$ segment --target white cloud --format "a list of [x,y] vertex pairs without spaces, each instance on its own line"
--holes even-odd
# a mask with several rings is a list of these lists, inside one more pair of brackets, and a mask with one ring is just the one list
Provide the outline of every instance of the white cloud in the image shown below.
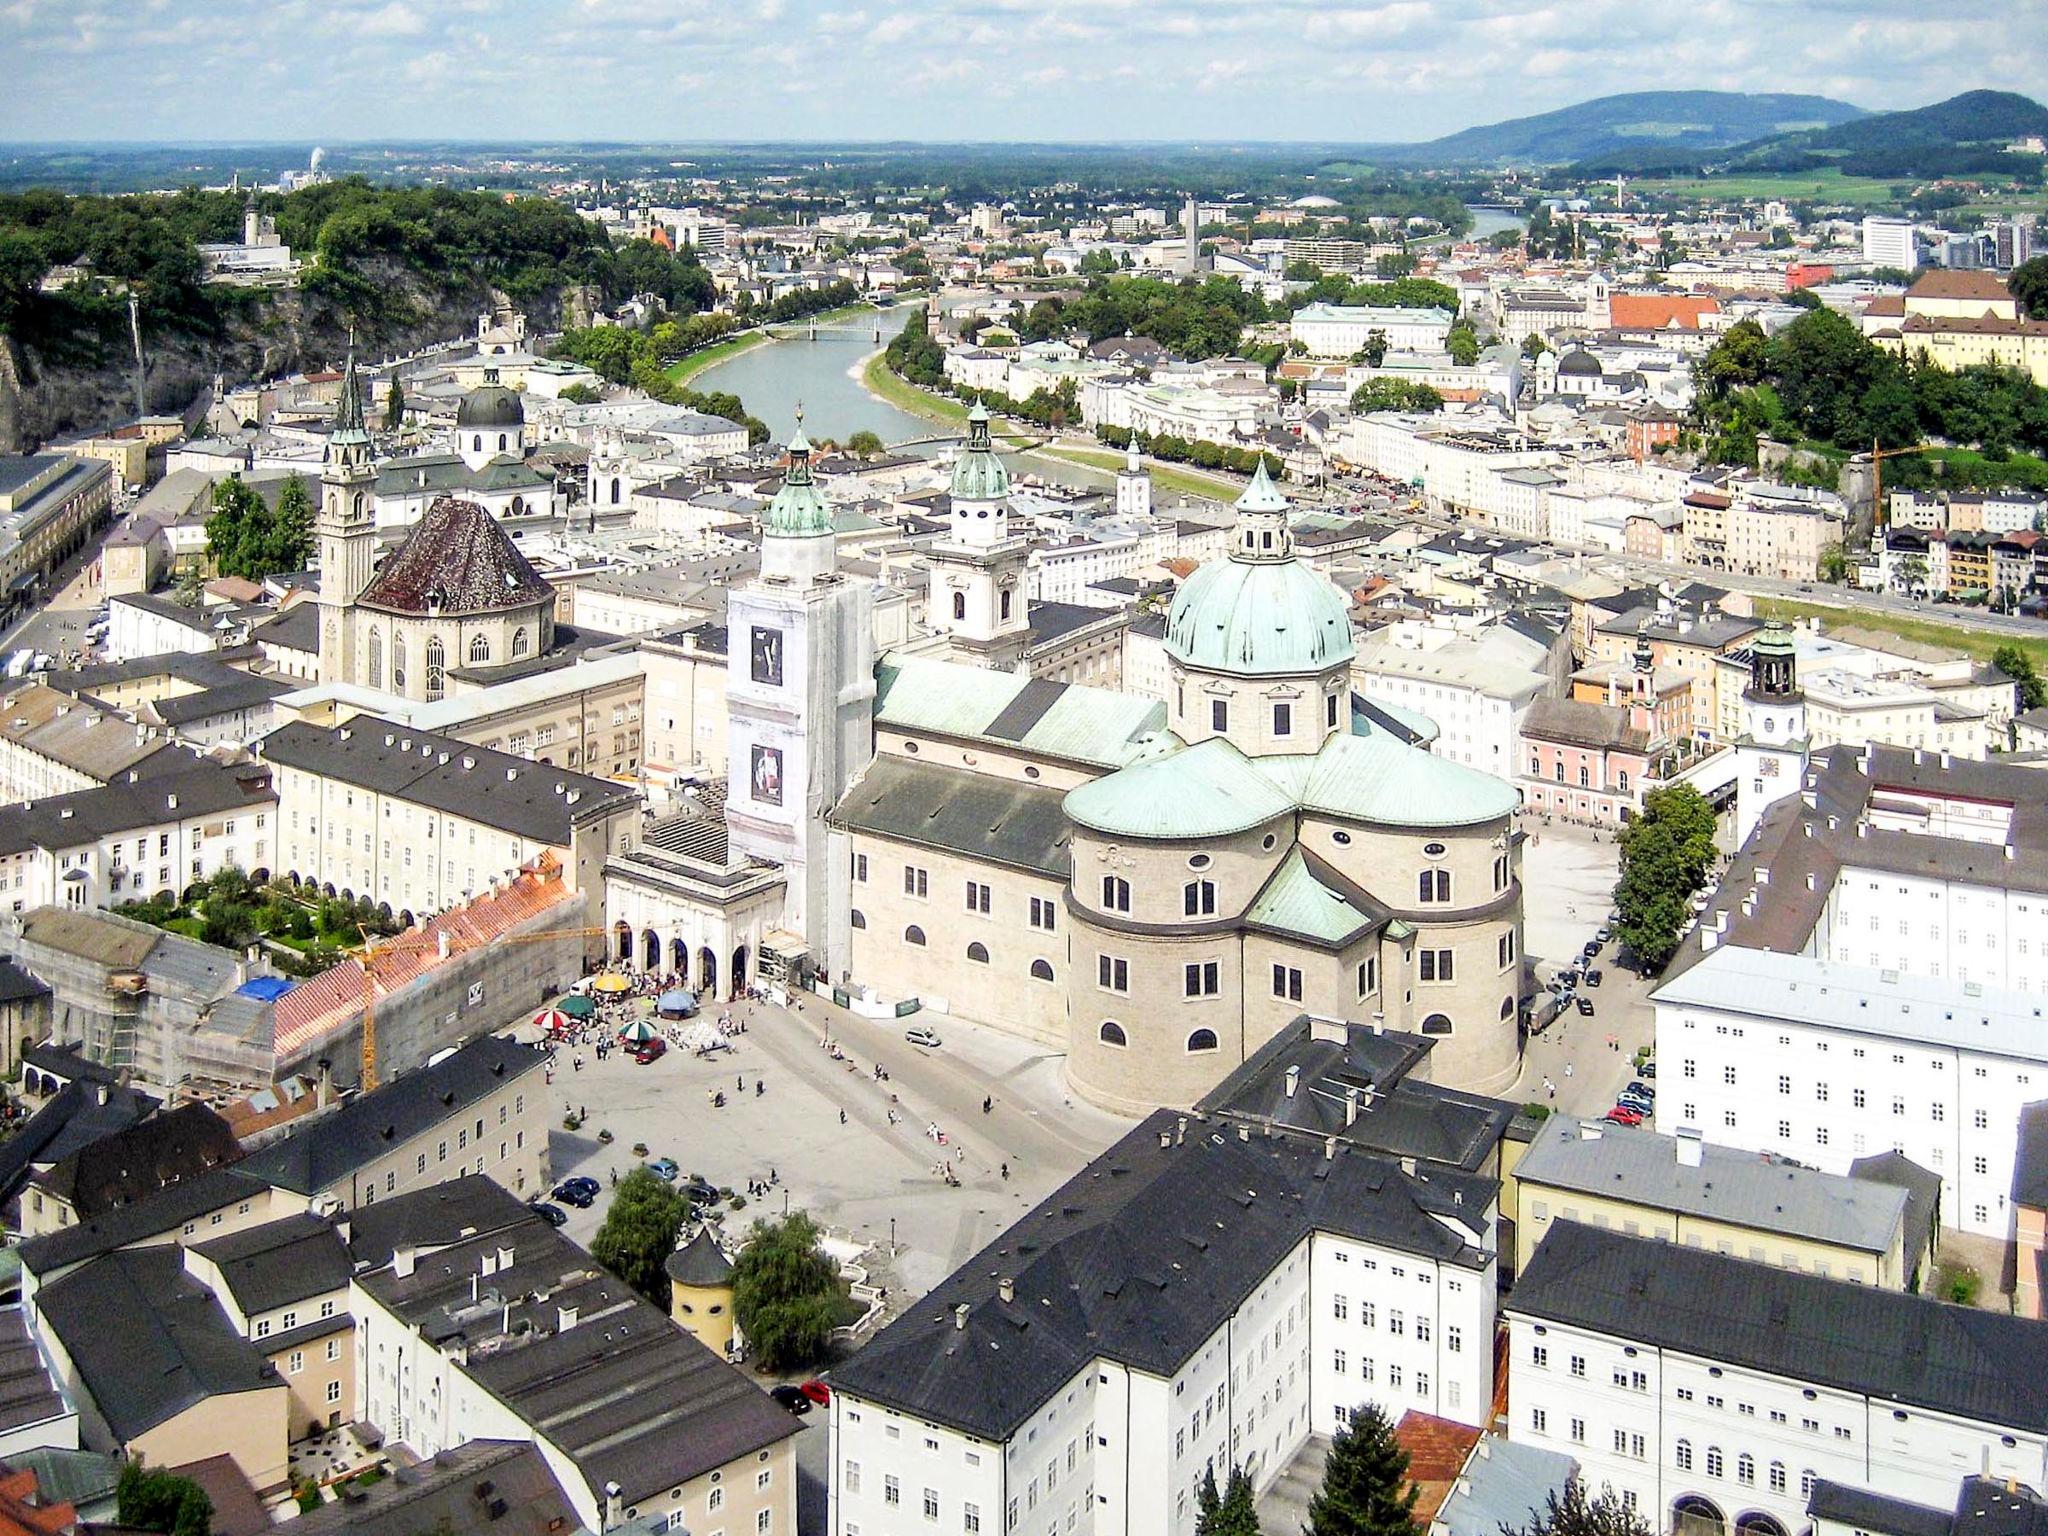
[[425,23],[418,13],[400,0],[390,0],[390,2],[362,17],[355,27],[364,35],[371,37],[404,37],[417,36],[425,31]]

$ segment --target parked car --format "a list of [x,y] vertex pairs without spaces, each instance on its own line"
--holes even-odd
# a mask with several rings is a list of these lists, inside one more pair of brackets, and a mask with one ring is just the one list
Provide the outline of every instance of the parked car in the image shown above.
[[1603,945],[1612,939],[1614,935],[1614,930],[1611,922],[1599,928],[1595,938]]
[[658,1060],[666,1053],[667,1047],[666,1041],[659,1036],[635,1043],[631,1053],[637,1064],[646,1065]]
[[1653,1082],[1657,1076],[1654,1057],[1643,1061],[1637,1068],[1639,1078]]
[[1592,1017],[1595,1013],[1595,1006],[1593,1000],[1589,997],[1580,996],[1576,998],[1576,1009],[1581,1016]]
[[1646,1118],[1642,1111],[1618,1104],[1603,1117],[1606,1121],[1626,1127],[1640,1126]]
[[535,1203],[533,1208],[550,1226],[558,1228],[564,1226],[568,1219],[567,1213],[558,1205],[548,1202]]
[[812,1402],[820,1406],[828,1406],[831,1399],[831,1392],[829,1386],[820,1380],[812,1379],[801,1384],[798,1390]]
[[581,1209],[590,1207],[594,1202],[596,1191],[583,1189],[579,1184],[572,1181],[558,1186],[552,1193],[552,1198],[557,1201]]
[[1583,979],[1588,987],[1598,987],[1602,984],[1603,972],[1596,968],[1590,968],[1586,971]]
[[663,1157],[648,1161],[645,1165],[649,1170],[665,1181],[672,1183],[678,1178],[680,1171],[679,1165],[671,1158]]
[[596,1178],[589,1176],[573,1176],[560,1182],[560,1188],[580,1190],[593,1197],[601,1192],[602,1186]]
[[1617,1106],[1635,1110],[1646,1117],[1654,1112],[1654,1103],[1651,1098],[1625,1090],[1617,1096]]
[[719,1192],[716,1187],[699,1178],[694,1178],[679,1185],[680,1191],[692,1202],[699,1205],[716,1204],[720,1198]]
[[813,1406],[812,1400],[798,1387],[786,1384],[778,1384],[770,1389],[769,1394],[774,1401],[794,1415],[801,1416],[809,1413]]
[[942,1043],[940,1036],[933,1030],[925,1026],[912,1026],[905,1031],[905,1039],[909,1044],[930,1048],[939,1048]]
[[1631,1081],[1623,1091],[1626,1094],[1638,1095],[1647,1099],[1654,1100],[1655,1094],[1655,1088],[1649,1083],[1639,1078]]

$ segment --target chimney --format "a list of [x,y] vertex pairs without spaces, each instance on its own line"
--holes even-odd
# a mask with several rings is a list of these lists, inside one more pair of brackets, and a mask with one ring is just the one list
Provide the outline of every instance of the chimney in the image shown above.
[[315,1111],[325,1109],[329,1102],[332,1090],[332,1068],[331,1059],[322,1058],[318,1061],[315,1085]]
[[170,794],[167,798],[167,808],[175,811],[178,807],[178,797],[174,794]]
[[955,1306],[953,1310],[953,1319],[956,1330],[965,1330],[970,1312],[969,1304],[962,1303]]
[[1324,1145],[1324,1156],[1326,1161],[1333,1161],[1337,1140],[1334,1134],[1326,1137]]
[[1354,1125],[1358,1114],[1360,1101],[1360,1090],[1356,1085],[1347,1087],[1345,1098],[1345,1123],[1347,1127]]
[[579,1310],[576,1306],[562,1305],[558,1307],[557,1332],[565,1332],[576,1328],[579,1317]]
[[449,958],[451,947],[450,937],[446,929],[437,931],[437,946],[439,958],[443,960]]
[[1310,1040],[1320,1042],[1340,1044],[1346,1043],[1347,1035],[1346,1023],[1341,1019],[1311,1014],[1310,1023]]
[[1174,1145],[1180,1145],[1184,1143],[1185,1134],[1187,1123],[1187,1116],[1178,1116],[1174,1138]]
[[514,1247],[500,1245],[497,1251],[497,1264],[500,1271],[508,1270],[513,1266],[515,1253]]
[[1159,1133],[1159,1144],[1162,1149],[1172,1146],[1172,1133],[1163,1128]]
[[1000,1279],[998,1285],[998,1297],[1005,1304],[1015,1302],[1015,1287],[1013,1278],[1005,1276]]
[[1406,1176],[1414,1177],[1417,1170],[1417,1160],[1412,1156],[1403,1156],[1400,1160],[1401,1171]]
[[1590,1121],[1580,1121],[1579,1126],[1579,1138],[1583,1141],[1597,1141],[1602,1138],[1603,1131],[1600,1126]]
[[607,1481],[604,1485],[604,1524],[606,1529],[612,1529],[623,1522],[623,1508],[622,1487],[615,1481]]
[[1703,1134],[1699,1128],[1690,1126],[1679,1126],[1674,1137],[1677,1166],[1696,1168],[1701,1167],[1703,1162]]
[[1301,1075],[1299,1065],[1291,1065],[1286,1069],[1285,1080],[1285,1096],[1291,1099],[1296,1093]]
[[401,1244],[394,1248],[392,1261],[394,1273],[398,1278],[410,1278],[414,1272],[416,1261],[416,1250],[411,1244]]

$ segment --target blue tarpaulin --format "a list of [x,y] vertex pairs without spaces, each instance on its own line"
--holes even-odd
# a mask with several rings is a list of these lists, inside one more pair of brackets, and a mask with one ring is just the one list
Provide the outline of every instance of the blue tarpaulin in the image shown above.
[[687,1016],[695,1012],[698,1005],[696,995],[688,990],[674,989],[662,993],[657,1000],[657,1008],[659,1012],[670,1015]]
[[285,978],[265,976],[251,979],[236,988],[237,993],[267,1002],[274,1001],[294,989],[295,983]]

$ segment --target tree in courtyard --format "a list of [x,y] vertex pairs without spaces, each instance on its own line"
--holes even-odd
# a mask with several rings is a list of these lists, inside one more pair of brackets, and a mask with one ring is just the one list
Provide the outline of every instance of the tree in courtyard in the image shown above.
[[1369,332],[1359,353],[1359,358],[1366,366],[1376,368],[1382,364],[1389,348],[1389,339],[1383,329],[1376,328]]
[[304,478],[293,473],[281,486],[275,510],[235,474],[214,486],[213,510],[205,522],[209,553],[219,574],[258,580],[272,574],[303,569],[312,554],[312,504]]
[[383,425],[387,432],[396,432],[404,422],[405,398],[400,380],[394,373],[387,394]]
[[1576,1477],[1569,1480],[1562,1493],[1551,1490],[1542,1509],[1531,1509],[1529,1522],[1521,1527],[1501,1526],[1501,1536],[1650,1536],[1649,1524],[1624,1505],[1611,1488],[1604,1487],[1597,1497],[1589,1498],[1583,1481]]
[[1443,395],[1432,386],[1415,381],[1379,378],[1367,380],[1354,391],[1351,401],[1353,413],[1363,415],[1378,411],[1401,411],[1427,413],[1441,410],[1444,405]]
[[1680,930],[1687,916],[1689,898],[1701,887],[1714,858],[1715,812],[1691,785],[1679,784],[1646,793],[1642,813],[1620,834],[1620,876],[1614,891],[1618,935],[1645,972],[1660,970],[1676,951]]
[[1552,349],[1541,334],[1532,332],[1525,339],[1521,348],[1522,354],[1525,359],[1533,361]]
[[271,569],[265,573],[302,571],[308,564],[313,552],[313,503],[306,481],[298,473],[291,473],[281,488],[264,552],[265,562]]
[[2021,708],[2031,710],[2048,703],[2048,683],[2044,683],[2031,657],[2018,645],[2008,644],[1997,647],[1992,656],[1993,665],[2016,683]]
[[734,1260],[734,1316],[765,1369],[780,1370],[808,1364],[823,1356],[835,1323],[842,1292],[838,1266],[821,1248],[819,1229],[806,1213],[798,1212],[779,1220],[756,1220],[747,1242]]
[[851,434],[844,445],[847,452],[855,457],[863,460],[880,455],[885,451],[885,445],[879,435],[870,430],[862,429]]
[[1418,1494],[1406,1475],[1410,1457],[1394,1438],[1392,1422],[1378,1405],[1367,1403],[1352,1409],[1344,1427],[1335,1435],[1325,1463],[1321,1486],[1311,1502],[1304,1536],[1414,1536],[1413,1508]]
[[1195,1536],[1260,1536],[1251,1480],[1242,1467],[1233,1466],[1222,1494],[1218,1494],[1212,1469],[1205,1471],[1203,1483],[1198,1493],[1198,1517]]
[[117,1481],[117,1521],[122,1527],[159,1532],[172,1536],[209,1536],[213,1510],[209,1497],[195,1481],[160,1470],[150,1471],[138,1459],[125,1463]]
[[1453,322],[1446,335],[1446,349],[1454,364],[1461,367],[1469,367],[1476,363],[1481,348],[1476,330],[1469,318],[1461,316]]
[[640,1294],[666,1311],[670,1301],[670,1283],[664,1266],[687,1214],[687,1200],[645,1166],[633,1169],[616,1186],[608,1213],[589,1248],[594,1258]]
[[194,561],[184,566],[179,573],[174,587],[173,598],[179,605],[189,608],[196,608],[201,605],[204,595],[204,578],[198,562]]

